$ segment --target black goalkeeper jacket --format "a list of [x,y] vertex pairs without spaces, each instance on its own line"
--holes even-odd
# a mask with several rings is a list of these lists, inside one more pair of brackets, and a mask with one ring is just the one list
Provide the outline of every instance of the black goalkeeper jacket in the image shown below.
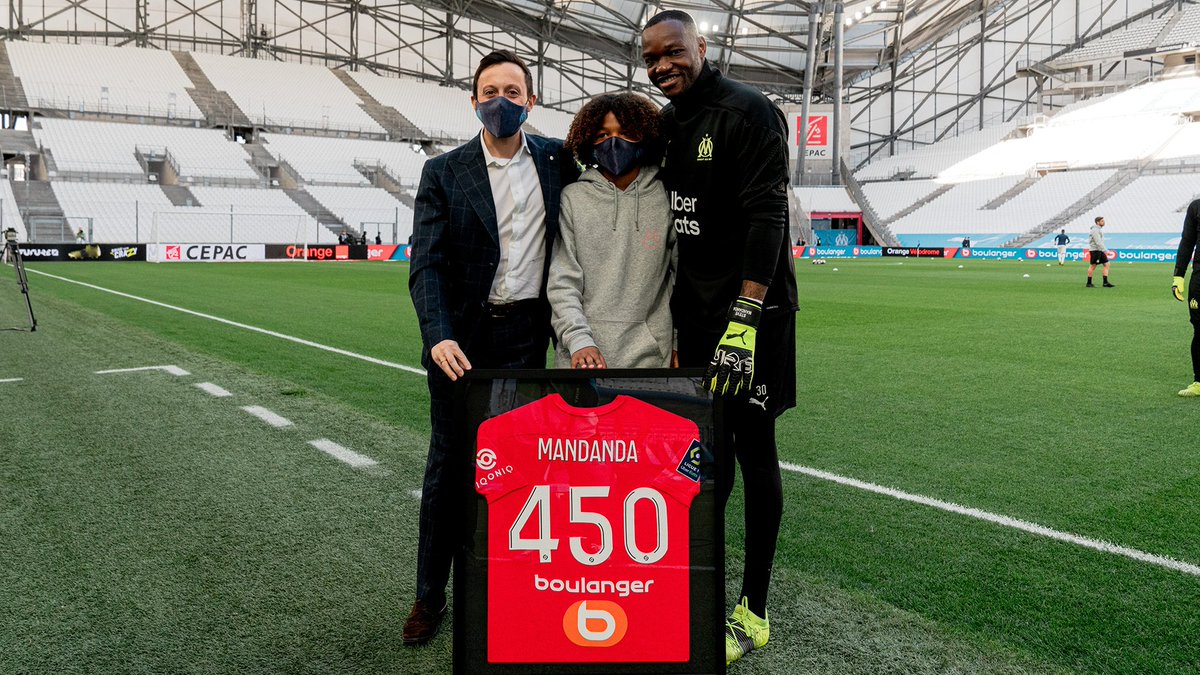
[[1174,271],[1174,276],[1185,276],[1189,263],[1193,262],[1195,249],[1197,242],[1198,230],[1200,230],[1200,198],[1191,202],[1187,209]]
[[788,234],[789,225],[787,191],[789,187],[787,129],[784,114],[758,90],[725,77],[706,60],[700,77],[687,92],[671,101],[663,110],[667,144],[663,177],[668,193],[679,256],[677,275],[671,304],[677,328],[719,331],[727,325],[727,309],[739,295],[743,279],[769,286],[763,307],[767,315],[798,310],[794,265]]

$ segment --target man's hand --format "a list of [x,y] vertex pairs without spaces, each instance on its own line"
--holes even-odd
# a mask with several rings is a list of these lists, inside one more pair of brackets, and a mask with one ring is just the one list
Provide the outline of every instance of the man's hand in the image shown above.
[[606,363],[601,353],[597,347],[590,346],[579,349],[571,355],[571,367],[575,369],[583,369],[606,368]]
[[743,388],[749,391],[753,377],[754,355],[757,328],[762,313],[762,302],[741,296],[731,307],[728,314],[729,324],[718,344],[705,376],[708,388],[715,393],[736,395]]
[[1175,299],[1181,302],[1185,301],[1185,293],[1184,289],[1185,281],[1184,277],[1180,276],[1174,276],[1172,284],[1172,291]]
[[447,339],[434,346],[431,350],[431,359],[445,374],[452,382],[465,375],[465,371],[470,370],[472,366],[456,341]]

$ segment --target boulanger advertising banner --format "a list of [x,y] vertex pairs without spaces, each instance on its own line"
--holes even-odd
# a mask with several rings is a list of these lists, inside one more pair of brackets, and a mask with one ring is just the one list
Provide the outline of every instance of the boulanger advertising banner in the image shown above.
[[148,258],[146,245],[141,244],[19,244],[18,247],[25,261],[57,261],[61,262],[82,261],[106,261],[110,262],[133,261],[144,261]]
[[266,259],[264,244],[193,244],[150,244],[149,260],[159,262],[239,262],[262,261]]
[[[921,257],[987,260],[1011,260],[1057,262],[1057,248],[1014,248],[992,247],[962,248],[888,247],[866,246],[792,246],[793,258],[865,258],[885,256],[892,257]],[[1110,262],[1175,262],[1176,249],[1122,249],[1107,251]],[[1071,262],[1089,262],[1089,256],[1087,251],[1076,248],[1065,251],[1065,260]]]
[[455,672],[588,673],[712,673],[721,670],[723,583],[720,579],[723,537],[715,504],[712,407],[697,370],[613,371],[601,377],[576,371],[490,372],[472,372],[465,387],[466,416],[474,459],[472,474],[476,506],[468,548],[456,563],[455,597],[465,599],[455,613]]

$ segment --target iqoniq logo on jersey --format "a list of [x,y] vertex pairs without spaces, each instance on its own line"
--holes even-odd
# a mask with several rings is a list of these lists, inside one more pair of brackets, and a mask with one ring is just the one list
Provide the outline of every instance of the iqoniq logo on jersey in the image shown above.
[[699,143],[697,161],[710,161],[713,157],[713,150],[714,146],[710,135],[706,134]]

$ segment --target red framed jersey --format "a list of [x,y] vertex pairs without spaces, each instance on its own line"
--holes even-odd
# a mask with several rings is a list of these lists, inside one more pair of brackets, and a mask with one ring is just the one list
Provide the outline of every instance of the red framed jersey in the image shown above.
[[701,448],[696,423],[626,395],[598,408],[572,408],[557,393],[483,422],[477,435],[475,487],[488,500],[488,587],[487,660],[492,663],[680,662],[689,660],[689,506],[699,490]]

